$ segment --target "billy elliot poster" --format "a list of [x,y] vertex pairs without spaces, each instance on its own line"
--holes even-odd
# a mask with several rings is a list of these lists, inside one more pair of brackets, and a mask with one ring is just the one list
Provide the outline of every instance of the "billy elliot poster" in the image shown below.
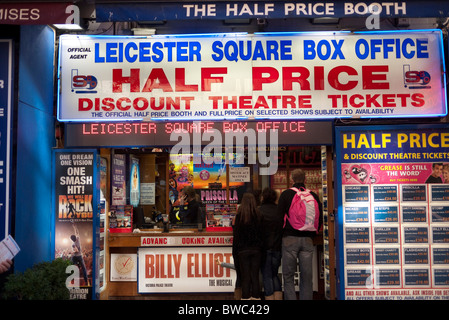
[[55,258],[69,259],[74,267],[68,274],[68,285],[72,299],[91,299],[94,269],[94,234],[95,182],[94,176],[96,161],[95,152],[72,152],[64,150],[55,152],[54,165],[55,225]]

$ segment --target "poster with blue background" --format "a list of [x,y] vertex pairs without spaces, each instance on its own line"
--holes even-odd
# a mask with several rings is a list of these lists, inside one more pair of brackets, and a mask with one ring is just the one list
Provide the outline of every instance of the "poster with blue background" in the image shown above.
[[11,127],[12,105],[12,40],[0,40],[0,240],[4,239],[9,234],[10,230],[10,174],[11,152]]

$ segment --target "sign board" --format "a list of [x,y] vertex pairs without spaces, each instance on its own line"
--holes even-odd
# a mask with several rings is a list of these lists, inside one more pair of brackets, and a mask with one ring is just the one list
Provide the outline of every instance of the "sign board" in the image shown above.
[[433,117],[447,115],[445,80],[441,29],[420,31],[281,33],[188,35],[139,37],[64,35],[60,37],[58,117],[60,121],[101,122],[138,120],[234,120],[238,121],[257,120],[287,120],[350,118]]
[[123,253],[119,254],[111,253],[110,256],[111,265],[110,272],[110,281],[137,281],[137,254],[131,254]]
[[[329,121],[276,121],[212,121],[190,122],[181,121],[161,122],[135,122],[67,123],[65,133],[65,145],[72,147],[102,146],[106,147],[121,146],[172,146],[179,143],[184,143],[179,134],[189,133],[189,138],[184,141],[200,141],[203,145],[217,143],[225,146],[227,134],[242,136],[249,132],[254,133],[257,137],[262,136],[266,138],[267,146],[270,141],[270,130],[277,130],[277,144],[282,145],[300,144],[315,145],[333,145],[333,123]],[[213,140],[206,135],[216,132]]]
[[168,293],[172,292],[177,293],[186,292],[234,292],[236,276],[235,270],[217,265],[216,260],[233,264],[232,253],[232,247],[227,247],[188,247],[172,248],[168,249],[164,248],[138,248],[138,291],[140,294],[145,293]]
[[449,299],[449,150],[449,129],[447,125],[411,125],[409,126],[382,126],[337,128],[336,136],[338,197],[337,268],[339,287],[337,291],[340,299],[364,300],[445,300]]
[[251,179],[250,172],[250,167],[230,167],[229,178],[230,181],[233,182],[250,182],[250,177]]
[[319,18],[324,17],[333,18],[356,17],[365,17],[375,12],[382,17],[401,17],[405,18],[416,17],[447,17],[449,12],[449,4],[443,0],[428,1],[424,7],[420,1],[392,1],[388,2],[335,0],[322,2],[310,1],[209,1],[202,1],[164,2],[130,3],[96,3],[96,9],[97,21],[158,21],[192,19],[247,19],[266,18],[275,19],[298,18]]
[[49,3],[41,2],[7,3],[0,3],[0,24],[29,25],[63,24],[71,24],[75,21],[79,22],[80,18],[79,8],[71,2],[53,2]]
[[166,235],[162,236],[141,236],[141,247],[165,247],[188,246],[232,246],[233,236],[214,235],[202,236],[169,236]]

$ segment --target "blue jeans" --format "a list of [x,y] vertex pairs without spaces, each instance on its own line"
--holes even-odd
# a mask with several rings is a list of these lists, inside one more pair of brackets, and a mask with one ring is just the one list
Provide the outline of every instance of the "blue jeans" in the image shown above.
[[267,250],[265,256],[265,260],[262,267],[263,280],[264,290],[265,296],[271,296],[276,291],[282,291],[281,282],[278,276],[279,267],[281,263],[281,252],[277,251]]
[[296,295],[294,281],[294,276],[297,269],[297,258],[299,261],[300,276],[299,289],[299,300],[313,300],[313,272],[312,268],[314,247],[312,238],[308,237],[285,236],[282,241],[282,269],[284,284],[284,300],[296,300]]

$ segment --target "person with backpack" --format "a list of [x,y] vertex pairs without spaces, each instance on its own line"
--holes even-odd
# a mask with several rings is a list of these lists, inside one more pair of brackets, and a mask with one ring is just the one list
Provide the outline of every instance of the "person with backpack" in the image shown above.
[[279,198],[278,205],[278,211],[284,218],[284,225],[282,243],[282,270],[284,285],[284,300],[295,300],[296,296],[294,280],[294,275],[297,269],[297,258],[299,261],[300,276],[299,291],[299,300],[313,300],[313,255],[314,249],[313,242],[313,238],[319,231],[322,225],[322,206],[317,194],[307,189],[305,185],[305,172],[301,169],[294,169],[291,174],[291,178],[293,181],[293,187],[282,192]]

